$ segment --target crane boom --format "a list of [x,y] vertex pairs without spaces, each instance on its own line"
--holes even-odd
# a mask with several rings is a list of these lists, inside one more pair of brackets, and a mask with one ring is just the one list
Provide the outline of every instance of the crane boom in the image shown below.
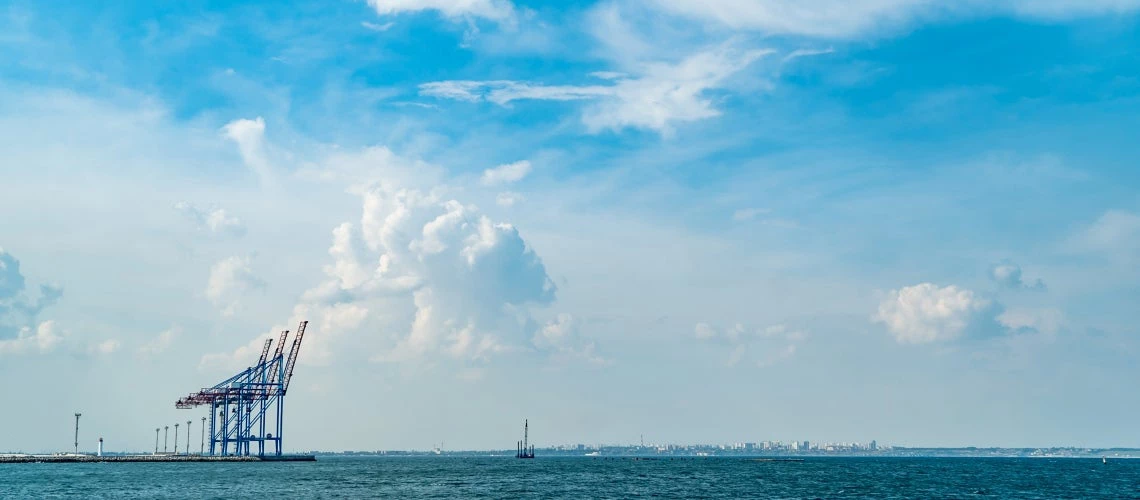
[[[281,358],[284,350],[284,346],[288,336],[289,330],[282,331],[273,356],[273,362],[277,363],[281,362]],[[270,382],[273,383],[277,381],[279,376],[279,371],[275,366],[270,375]]]
[[272,337],[266,339],[264,346],[259,358],[258,367],[264,364],[267,358],[268,353],[270,349],[272,341]]
[[300,321],[297,332],[290,350],[285,370],[285,377],[282,386],[282,394],[286,393],[293,373],[294,367],[296,362],[308,321]]

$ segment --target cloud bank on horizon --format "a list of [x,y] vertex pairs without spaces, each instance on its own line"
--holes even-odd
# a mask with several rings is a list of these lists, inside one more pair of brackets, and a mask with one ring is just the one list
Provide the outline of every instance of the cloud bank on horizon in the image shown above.
[[[423,427],[454,429],[456,446],[487,447],[514,439],[490,428],[503,412],[544,414],[556,439],[619,442],[646,426],[677,441],[740,440],[759,423],[778,435],[841,440],[871,434],[882,443],[1140,445],[1125,418],[1090,425],[1079,404],[1098,404],[1113,416],[1140,410],[1124,381],[1140,375],[1131,360],[1140,349],[1132,310],[1140,296],[1140,148],[1131,137],[1140,117],[1140,1],[704,0],[550,2],[497,0],[372,0],[360,3],[195,8],[52,6],[18,1],[0,15],[0,132],[10,139],[0,171],[0,209],[0,376],[43,365],[60,374],[104,373],[64,388],[58,398],[95,404],[84,394],[166,365],[187,369],[141,382],[147,392],[177,394],[251,364],[265,338],[308,318],[312,325],[300,363],[298,420],[314,422],[321,406],[353,406],[356,416],[335,429],[298,428],[298,446],[356,448],[370,416],[384,415],[386,427],[365,448],[414,448]],[[18,419],[37,430],[60,402],[21,386],[35,411]],[[721,430],[689,426],[712,404],[727,410]],[[863,425],[826,419],[838,406],[851,410]],[[149,403],[138,419],[167,418]],[[104,422],[125,435],[133,420]]]

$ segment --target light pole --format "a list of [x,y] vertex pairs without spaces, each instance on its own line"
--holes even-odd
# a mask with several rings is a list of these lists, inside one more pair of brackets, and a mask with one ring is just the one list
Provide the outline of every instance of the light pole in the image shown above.
[[169,432],[169,426],[164,426],[164,435],[163,454],[167,453],[169,438],[168,440]]
[[176,432],[175,434],[174,451],[174,455],[177,455],[178,445],[178,428],[180,424],[176,422],[175,427]]
[[78,440],[79,420],[81,416],[81,413],[77,412],[74,415],[76,420],[75,421],[75,437],[74,446],[75,454],[78,454]]
[[155,428],[156,433],[155,454],[156,456],[158,452],[159,433],[160,429],[160,428]]
[[186,423],[187,424],[187,428],[186,451],[186,455],[190,455],[189,449],[190,445],[190,437],[191,427],[192,421],[188,420]]
[[201,441],[200,446],[200,455],[204,455],[204,436],[206,420],[206,417],[202,417]]

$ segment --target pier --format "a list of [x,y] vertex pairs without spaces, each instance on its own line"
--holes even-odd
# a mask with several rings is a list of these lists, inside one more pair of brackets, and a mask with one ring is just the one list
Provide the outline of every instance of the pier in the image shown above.
[[0,464],[11,463],[91,463],[114,462],[136,463],[141,462],[270,462],[293,461],[315,461],[315,455],[273,455],[260,457],[243,455],[237,456],[195,455],[129,455],[107,456],[83,455],[2,455],[0,459]]

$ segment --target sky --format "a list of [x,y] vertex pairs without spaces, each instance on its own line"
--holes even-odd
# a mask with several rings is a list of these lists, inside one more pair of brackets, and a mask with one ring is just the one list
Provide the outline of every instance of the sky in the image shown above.
[[253,364],[266,337],[310,321],[286,407],[287,450],[510,449],[528,418],[534,444],[718,443],[802,440],[925,446],[1140,446],[1136,313],[1140,284],[1140,0],[752,0],[410,0],[65,4],[0,0],[0,318],[0,450],[42,452],[70,449],[74,411],[81,411],[80,450],[104,437],[107,451],[150,449],[152,428],[193,420],[194,435],[205,410],[175,410],[174,400]]

